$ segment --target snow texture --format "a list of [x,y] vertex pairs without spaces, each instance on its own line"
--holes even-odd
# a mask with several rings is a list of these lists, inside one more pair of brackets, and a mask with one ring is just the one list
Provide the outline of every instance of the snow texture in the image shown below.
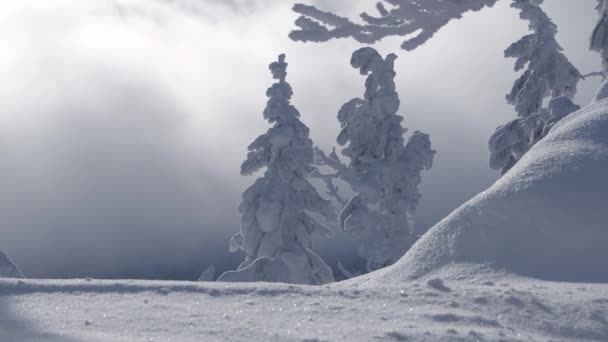
[[566,108],[571,112],[580,109],[571,103],[565,103],[576,95],[577,85],[583,76],[570,62],[562,52],[563,50],[556,40],[557,27],[540,7],[542,0],[515,0],[511,6],[520,10],[520,17],[529,22],[529,28],[532,32],[511,45],[505,52],[506,57],[516,58],[515,71],[526,69],[521,76],[515,83],[511,91],[506,97],[508,102],[515,107],[518,118],[498,128],[490,139],[490,168],[498,170],[502,170],[502,174],[506,173],[533,145],[543,138],[555,122],[556,118],[566,116],[561,113],[551,113],[542,107],[544,99],[548,97],[558,98],[559,106]]
[[0,278],[23,278],[23,274],[6,254],[0,250]]
[[241,231],[230,240],[230,251],[243,250],[246,254],[245,260],[236,271],[226,272],[219,277],[218,281],[256,281],[281,282],[318,285],[334,281],[331,270],[320,257],[312,251],[312,234],[326,236],[330,234],[328,229],[310,214],[314,213],[330,221],[335,219],[335,211],[330,201],[324,200],[307,179],[308,175],[314,171],[313,144],[309,136],[309,129],[298,119],[300,115],[296,108],[289,103],[293,93],[291,86],[286,82],[287,66],[284,55],[280,55],[277,61],[269,65],[273,78],[279,81],[267,90],[268,101],[263,118],[275,125],[249,145],[249,153],[241,169],[242,175],[250,175],[266,167],[264,175],[256,180],[254,184],[243,192],[239,212],[241,216]]
[[484,265],[495,270],[503,270],[525,276],[557,281],[608,282],[606,263],[608,259],[608,180],[606,173],[608,166],[608,103],[603,101],[587,107],[560,120],[546,137],[532,148],[513,169],[488,189],[465,204],[435,226],[413,246],[403,259],[389,269],[369,280],[379,284],[387,278],[405,280],[418,278],[455,269],[452,275],[465,274],[456,266],[470,264]]
[[486,341],[532,341],[595,342],[608,340],[608,285],[558,283],[503,277],[486,280],[482,277],[469,276],[465,281],[443,280],[388,283],[375,287],[340,284],[318,287],[277,284],[242,284],[181,282],[76,280],[0,280],[0,341],[34,341],[73,342],[86,341],[138,342],[151,341],[285,341],[289,342],[318,341],[392,341],[451,342]]
[[[340,227],[354,236],[359,242],[358,252],[367,262],[368,270],[375,270],[391,264],[398,260],[415,240],[412,221],[421,196],[419,187],[422,181],[421,172],[431,168],[435,152],[431,148],[429,136],[420,132],[413,132],[406,145],[403,137],[407,130],[401,124],[404,118],[397,114],[400,102],[394,83],[395,74],[394,63],[397,55],[389,54],[385,59],[374,49],[367,47],[355,51],[352,56],[351,65],[367,77],[364,98],[355,98],[343,105],[337,116],[342,128],[336,141],[343,146],[342,154],[350,159],[347,166],[342,163],[335,152],[328,156],[317,149],[318,164],[333,168],[337,172],[330,176],[314,175],[321,178],[338,177],[350,185],[357,194],[345,205],[340,215]],[[330,186],[330,193],[334,191]]]
[[[325,42],[331,39],[351,37],[364,44],[372,44],[386,37],[395,36],[408,36],[401,46],[406,50],[413,50],[432,38],[438,31],[452,20],[461,18],[465,12],[478,11],[484,8],[493,6],[498,0],[386,0],[377,3],[378,16],[372,16],[366,13],[361,14],[362,23],[355,23],[348,19],[329,12],[322,11],[313,6],[297,4],[292,9],[301,16],[294,22],[300,29],[290,32],[290,39],[297,41]],[[385,8],[385,3],[389,4],[389,8]]]

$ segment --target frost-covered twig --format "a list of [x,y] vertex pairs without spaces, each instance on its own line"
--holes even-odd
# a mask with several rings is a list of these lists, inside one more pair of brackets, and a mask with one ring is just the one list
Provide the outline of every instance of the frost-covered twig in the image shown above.
[[322,174],[318,172],[311,174],[311,178],[317,178],[322,180],[327,187],[326,194],[334,198],[339,204],[342,209],[347,203],[345,199],[340,195],[339,191],[339,187],[334,184],[333,180],[339,177],[339,173],[336,173],[329,175]]
[[589,77],[601,77],[604,82],[607,78],[607,76],[606,72],[601,71],[597,71],[595,72],[591,72],[587,74],[582,75],[580,79],[584,80]]

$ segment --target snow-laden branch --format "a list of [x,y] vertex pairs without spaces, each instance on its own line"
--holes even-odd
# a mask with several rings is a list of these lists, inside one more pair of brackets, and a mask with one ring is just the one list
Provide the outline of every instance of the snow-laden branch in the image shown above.
[[607,76],[606,72],[600,71],[595,71],[597,72],[592,72],[585,74],[581,76],[581,80],[585,80],[586,78],[593,77],[601,77],[604,82],[607,78]]
[[532,32],[511,45],[505,52],[505,57],[516,58],[515,71],[526,69],[523,74],[515,83],[512,90],[507,96],[507,101],[515,107],[519,117],[525,117],[540,112],[544,98],[549,96],[553,97],[564,96],[572,98],[576,95],[578,81],[584,77],[562,52],[562,48],[556,40],[557,27],[547,15],[540,6],[543,0],[515,0],[511,6],[520,10],[520,17],[529,22],[529,28]]
[[[294,22],[299,29],[290,32],[290,38],[296,41],[324,42],[336,38],[345,38],[350,37],[364,44],[371,44],[390,36],[410,36],[402,43],[402,48],[406,50],[413,50],[433,37],[438,31],[452,20],[461,18],[465,12],[478,11],[484,8],[493,6],[498,0],[384,0],[377,4],[378,16],[373,16],[366,13],[361,14],[362,23],[356,23],[348,19],[329,12],[323,11],[313,6],[302,4],[296,4],[292,9],[301,16]],[[389,8],[385,7],[384,3],[389,4]]]

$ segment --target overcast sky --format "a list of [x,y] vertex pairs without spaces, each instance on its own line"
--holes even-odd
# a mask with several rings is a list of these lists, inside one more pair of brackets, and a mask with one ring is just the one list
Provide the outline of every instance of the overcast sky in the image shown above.
[[[364,78],[349,65],[350,54],[361,45],[348,39],[319,44],[293,43],[287,37],[296,16],[289,10],[294,2],[282,0],[9,0],[0,2],[0,248],[13,257],[27,275],[34,277],[194,278],[206,265],[215,264],[221,269],[234,268],[244,256],[227,252],[228,238],[239,230],[236,212],[241,192],[253,179],[239,176],[239,166],[246,154],[246,146],[269,127],[262,117],[266,88],[273,83],[266,66],[281,52],[287,53],[289,80],[295,91],[294,101],[318,146],[332,148],[338,131],[337,112],[343,103],[362,94]],[[494,7],[451,23],[432,40],[414,52],[399,51],[400,38],[388,39],[376,46],[382,53],[397,52],[397,83],[405,127],[430,133],[433,146],[438,152],[433,170],[424,174],[423,199],[417,216],[417,231],[422,232],[496,180],[497,174],[488,169],[487,140],[494,128],[514,118],[514,111],[503,100],[517,76],[512,70],[514,61],[504,59],[503,50],[528,30],[506,0]],[[587,50],[588,38],[596,17],[594,0],[545,0],[545,9],[560,27],[559,41],[572,61],[583,73],[599,70],[599,57]],[[321,254],[332,264],[338,260],[356,262],[351,246],[338,233],[335,239],[317,244]],[[353,16],[361,10],[374,8],[375,1],[315,0],[320,7]],[[582,82],[577,102],[587,104],[598,85],[598,79]]]

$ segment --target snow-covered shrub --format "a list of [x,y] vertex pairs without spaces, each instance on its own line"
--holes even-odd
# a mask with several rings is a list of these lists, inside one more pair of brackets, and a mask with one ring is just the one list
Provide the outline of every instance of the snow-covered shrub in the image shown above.
[[265,119],[273,125],[266,133],[258,137],[249,147],[249,153],[241,168],[241,175],[250,175],[266,167],[263,176],[257,179],[254,184],[244,191],[239,209],[241,217],[241,231],[230,240],[230,251],[244,250],[246,256],[244,262],[234,271],[227,272],[220,276],[219,281],[275,281],[304,284],[322,284],[334,281],[331,270],[320,257],[312,251],[312,235],[316,233],[326,237],[330,231],[312,216],[311,212],[330,220],[335,220],[335,210],[330,202],[321,197],[307,179],[310,173],[315,172],[313,143],[309,136],[309,129],[298,119],[300,114],[290,102],[293,92],[291,86],[286,82],[287,66],[284,55],[280,55],[277,62],[272,63],[269,67],[274,79],[279,80],[267,90],[268,102],[263,114]]
[[17,267],[11,260],[4,252],[0,251],[0,278],[23,278],[23,274],[21,272]]
[[[337,139],[338,144],[344,147],[341,153],[349,159],[348,165],[342,163],[335,152],[328,155],[317,149],[318,164],[333,168],[336,173],[329,175],[314,174],[315,176],[326,180],[338,177],[350,185],[356,194],[344,207],[340,217],[340,227],[352,234],[360,241],[358,253],[367,260],[369,270],[375,270],[392,264],[402,256],[415,240],[412,220],[421,196],[418,188],[422,180],[421,171],[431,169],[434,155],[428,135],[418,132],[413,133],[406,144],[403,137],[407,130],[401,124],[404,118],[397,114],[400,102],[394,83],[395,74],[394,63],[397,55],[389,54],[385,59],[374,49],[367,47],[355,51],[352,56],[351,65],[367,77],[364,97],[350,100],[339,110],[338,119],[342,128]],[[330,193],[334,192],[330,186]]]
[[575,96],[578,82],[582,77],[581,73],[574,67],[563,53],[561,47],[556,40],[557,27],[541,8],[542,0],[515,0],[511,6],[520,10],[520,17],[529,22],[529,27],[532,32],[511,45],[505,52],[505,57],[516,58],[515,71],[526,69],[521,76],[515,83],[511,91],[506,97],[508,102],[515,107],[518,118],[498,128],[490,138],[489,146],[491,151],[490,164],[491,168],[499,170],[504,174],[536,143],[548,132],[547,124],[555,124],[554,119],[562,115],[552,115],[548,110],[543,108],[543,102],[545,98],[550,97],[556,98],[565,97],[557,101],[564,106],[572,109],[568,114],[578,109],[571,103],[562,103]]

